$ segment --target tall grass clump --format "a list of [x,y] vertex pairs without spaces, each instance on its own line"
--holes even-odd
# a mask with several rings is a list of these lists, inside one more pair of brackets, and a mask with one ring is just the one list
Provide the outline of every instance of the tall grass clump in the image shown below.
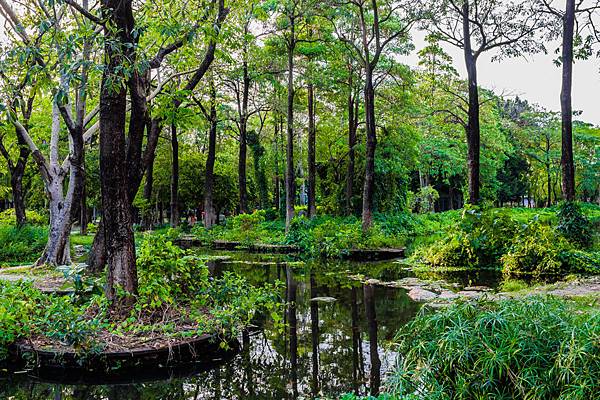
[[574,303],[551,298],[531,297],[525,299],[494,302],[485,300],[457,304],[434,314],[423,312],[413,321],[401,329],[396,338],[400,357],[395,371],[388,381],[390,392],[399,398],[440,399],[592,399],[600,393],[600,310],[579,310]]

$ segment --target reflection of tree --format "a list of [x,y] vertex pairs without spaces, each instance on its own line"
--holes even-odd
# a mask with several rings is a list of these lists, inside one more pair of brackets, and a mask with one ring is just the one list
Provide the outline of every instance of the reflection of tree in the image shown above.
[[296,311],[297,289],[297,283],[294,278],[292,269],[288,266],[286,269],[287,285],[287,293],[288,315],[287,315],[289,327],[290,349],[290,377],[292,384],[293,396],[295,399],[298,395],[298,343],[297,326],[298,328]]
[[[256,285],[279,278],[287,283],[280,296],[290,303],[279,319],[284,319],[287,324],[283,332],[276,329],[272,319],[268,315],[257,321],[262,329],[243,332],[240,338],[242,353],[225,364],[190,377],[133,385],[123,385],[119,388],[121,397],[109,396],[111,386],[63,386],[62,400],[106,400],[110,398],[151,400],[158,399],[181,400],[235,398],[250,400],[270,398],[283,399],[298,395],[304,397],[335,397],[342,393],[353,392],[363,396],[380,384],[372,380],[379,377],[370,356],[380,355],[379,368],[381,373],[391,364],[390,359],[376,344],[377,340],[384,341],[416,313],[417,307],[401,290],[379,287],[363,288],[361,283],[345,278],[345,270],[367,270],[369,266],[381,276],[387,274],[382,264],[359,264],[322,262],[294,268],[283,263],[276,264],[262,255],[242,256],[245,261],[271,261],[264,265],[225,263],[217,263],[216,273],[226,270],[233,271],[248,278],[251,283]],[[0,379],[0,399],[29,400],[53,400],[53,385],[37,383],[25,380],[19,383],[6,383]],[[336,302],[309,301],[317,297],[334,297]],[[365,370],[371,369],[371,382],[366,381],[368,374]],[[369,319],[369,308],[374,312]],[[377,335],[371,334],[374,328]]]
[[363,289],[364,295],[365,310],[368,328],[370,356],[371,367],[370,376],[370,391],[371,395],[376,396],[379,394],[381,375],[381,362],[379,357],[377,336],[378,332],[376,313],[375,309],[374,288],[372,285],[364,285]]
[[311,273],[310,276],[311,299],[310,303],[311,325],[312,360],[312,393],[315,398],[319,391],[318,372],[319,374],[319,320],[318,303],[311,300],[318,297],[318,291],[316,285],[315,273]]

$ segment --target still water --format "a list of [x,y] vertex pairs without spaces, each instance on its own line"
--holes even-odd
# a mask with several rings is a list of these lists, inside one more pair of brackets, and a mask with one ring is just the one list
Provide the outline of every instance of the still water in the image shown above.
[[[208,399],[305,399],[318,397],[335,398],[346,392],[362,395],[379,393],[385,383],[385,377],[395,363],[397,355],[390,345],[398,329],[416,315],[420,306],[409,299],[404,290],[364,284],[347,277],[352,274],[367,274],[371,278],[393,280],[409,275],[396,263],[357,263],[322,261],[300,265],[283,256],[246,254],[238,252],[222,253],[230,259],[208,263],[212,273],[219,274],[225,271],[233,271],[245,277],[254,285],[278,280],[284,283],[281,294],[287,301],[288,306],[282,317],[288,328],[278,331],[269,315],[261,318],[256,328],[239,336],[240,351],[213,364],[192,366],[175,371],[161,371],[161,375],[148,371],[136,376],[122,376],[117,383],[103,382],[98,379],[73,382],[73,377],[64,376],[42,377],[30,372],[0,377],[0,399],[78,400],[91,399],[124,400],[145,400],[162,399],[177,400]],[[494,284],[495,277],[477,275],[466,277],[462,275],[453,278],[465,284]]]

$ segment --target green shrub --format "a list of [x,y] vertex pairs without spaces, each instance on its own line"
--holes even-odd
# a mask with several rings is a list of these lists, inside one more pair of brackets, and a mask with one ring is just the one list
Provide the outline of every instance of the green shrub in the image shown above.
[[592,243],[593,238],[592,225],[590,221],[583,213],[580,205],[575,202],[563,202],[559,205],[557,214],[558,220],[557,230],[568,240],[574,244],[581,247],[589,247]]
[[388,381],[390,392],[397,396],[413,395],[421,399],[503,399],[514,398],[537,399],[592,399],[600,392],[600,311],[580,311],[575,305],[561,300],[533,297],[524,299],[495,302],[460,303],[432,314],[423,312],[414,320],[401,329],[396,338],[400,357],[395,371]]
[[28,225],[18,228],[12,225],[0,225],[0,262],[20,263],[33,262],[41,255],[45,247],[47,240],[47,227]]
[[[26,212],[27,224],[39,226],[44,226],[48,224],[48,217],[36,211],[32,210]],[[16,225],[16,216],[14,208],[10,208],[0,212],[0,225]]]
[[139,285],[139,294],[138,303],[147,308],[154,309],[159,308],[166,304],[171,305],[179,301],[188,300],[199,292],[208,282],[208,269],[200,259],[175,245],[164,235],[146,234],[137,254],[137,262]]
[[421,259],[432,266],[445,268],[452,267],[465,267],[470,268],[485,267],[499,267],[501,257],[510,245],[511,240],[518,228],[518,224],[512,220],[506,211],[500,210],[481,211],[476,208],[465,208],[461,218],[449,231],[446,238],[441,243],[437,243],[416,252],[415,257]]
[[536,219],[528,224],[526,224],[514,238],[509,250],[502,256],[502,260],[504,268],[504,272],[510,274],[529,274],[537,276],[544,274],[557,274],[570,272],[570,266],[565,261],[562,256],[564,252],[570,248],[570,244],[553,229],[549,226],[540,224]]

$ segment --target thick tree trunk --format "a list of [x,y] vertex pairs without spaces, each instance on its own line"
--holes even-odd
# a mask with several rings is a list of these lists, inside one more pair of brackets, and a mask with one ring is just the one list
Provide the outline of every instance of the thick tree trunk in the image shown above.
[[[136,265],[134,239],[129,191],[130,187],[127,158],[127,146],[125,134],[126,118],[127,90],[122,86],[115,87],[111,82],[121,76],[120,68],[124,60],[124,55],[114,46],[114,42],[133,44],[130,35],[134,25],[132,3],[119,0],[104,0],[102,4],[104,13],[116,30],[105,28],[106,43],[105,48],[105,56],[107,63],[102,80],[100,99],[100,173],[103,215],[103,226],[108,274],[107,278],[106,295],[115,310],[124,310],[134,303],[138,285]],[[119,298],[118,293],[121,289],[127,293],[124,298]]]
[[350,92],[348,98],[348,161],[346,181],[346,215],[353,215],[355,211],[353,202],[354,190],[355,166],[355,148],[357,140],[358,105],[358,101],[355,101],[355,96],[353,95],[352,78],[349,79]]
[[365,176],[363,190],[362,219],[362,229],[365,231],[371,228],[373,221],[375,166],[375,156],[377,140],[376,133],[375,110],[375,95],[372,72],[368,65],[365,72],[365,90],[364,88],[365,104],[366,132],[367,139],[366,144],[365,167]]
[[291,25],[291,39],[292,43],[288,44],[288,71],[287,94],[287,132],[286,155],[286,173],[285,177],[286,197],[286,232],[289,228],[292,220],[295,214],[295,183],[294,160],[293,151],[294,153],[294,130],[293,126],[294,120],[293,108],[294,104],[294,81],[293,77],[294,65],[294,55],[295,45],[294,41],[295,29],[293,22]]
[[210,228],[217,223],[217,216],[214,204],[214,198],[213,194],[214,186],[214,170],[216,154],[217,121],[216,102],[216,93],[213,85],[211,81],[211,95],[210,118],[209,145],[205,171],[204,202],[204,217],[203,221],[205,228]]
[[463,7],[463,22],[464,54],[468,79],[469,104],[468,111],[468,123],[466,128],[467,144],[468,182],[469,202],[474,205],[479,204],[480,198],[480,136],[479,107],[479,100],[476,59],[473,54],[471,44],[471,39],[469,15],[469,2],[464,2]]
[[566,11],[563,17],[562,69],[562,86],[560,98],[561,105],[562,127],[562,148],[561,159],[562,181],[562,193],[565,200],[570,201],[575,200],[575,169],[574,165],[573,154],[572,87],[573,65],[573,48],[575,17],[575,0],[566,0]]
[[178,197],[179,175],[179,148],[177,132],[175,124],[171,124],[171,141],[172,159],[171,182],[170,191],[171,199],[170,203],[171,223],[171,227],[177,227],[179,223],[179,201]]
[[308,217],[311,218],[316,216],[316,150],[316,132],[315,113],[314,90],[314,86],[311,82],[308,86],[308,114],[309,118],[308,135],[308,213]]

